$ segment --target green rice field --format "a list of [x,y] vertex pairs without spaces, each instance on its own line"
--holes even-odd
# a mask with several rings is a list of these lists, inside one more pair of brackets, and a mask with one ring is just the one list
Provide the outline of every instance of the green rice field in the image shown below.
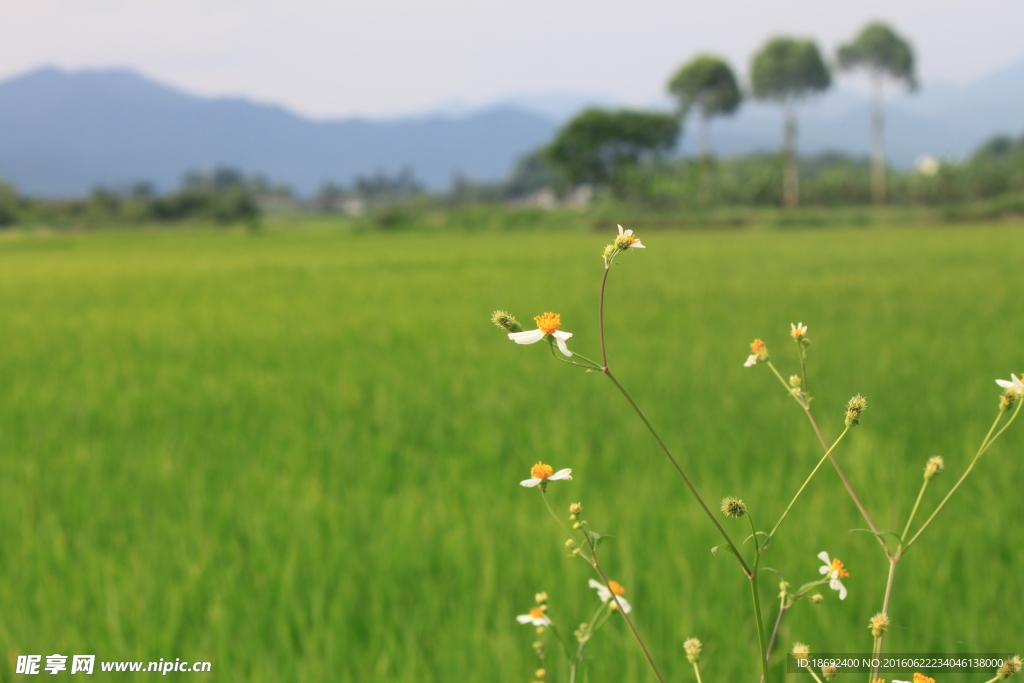
[[[569,633],[597,607],[590,566],[565,554],[564,536],[534,490],[519,486],[537,460],[573,470],[573,481],[550,483],[548,498],[559,512],[580,500],[593,529],[615,537],[601,547],[602,565],[626,589],[634,620],[668,681],[695,681],[681,644],[691,635],[703,640],[702,680],[758,682],[757,647],[747,580],[728,554],[709,552],[720,540],[638,419],[607,379],[554,361],[544,344],[517,346],[488,321],[493,308],[508,309],[527,325],[539,312],[559,311],[573,350],[599,358],[597,308],[602,249],[615,232],[614,222],[600,231],[359,233],[326,224],[253,233],[221,230],[2,234],[0,242],[0,681],[14,681],[18,655],[95,654],[98,660],[192,660],[213,662],[210,674],[168,674],[175,679],[242,682],[524,682],[534,681],[533,628],[516,623],[541,590],[550,594],[550,616]],[[881,528],[902,530],[930,455],[943,455],[947,465],[922,502],[927,515],[964,470],[996,414],[1000,390],[992,380],[1024,371],[1024,224],[932,227],[637,231],[648,249],[622,254],[609,279],[606,316],[609,362],[714,509],[726,494],[744,499],[759,529],[773,524],[822,453],[807,420],[764,365],[743,368],[752,338],[763,338],[784,375],[799,371],[789,323],[808,324],[810,389],[822,431],[833,440],[842,429],[845,401],[861,392],[870,407],[835,453]],[[929,653],[1014,653],[1024,649],[1023,423],[1012,425],[897,568],[886,651]],[[869,618],[881,607],[888,564],[850,499],[830,466],[822,469],[790,514],[763,561],[796,586],[818,579],[819,551],[841,558],[850,572],[845,602],[825,585],[823,604],[797,603],[783,623],[771,672],[781,681],[786,650],[799,639],[818,652],[870,652]],[[655,680],[622,621],[614,618],[591,641],[586,681],[614,683]],[[775,621],[779,578],[767,571],[759,579],[767,621]],[[719,518],[739,542],[749,534],[746,520]],[[552,641],[550,681],[566,681]],[[948,675],[947,679],[981,683],[995,674]],[[113,674],[119,680],[149,680],[154,674]]]

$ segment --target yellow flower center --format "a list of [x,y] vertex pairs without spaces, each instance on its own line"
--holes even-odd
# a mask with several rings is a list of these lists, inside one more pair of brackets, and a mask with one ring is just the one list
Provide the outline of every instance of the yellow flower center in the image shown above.
[[539,619],[544,616],[544,612],[538,607],[534,607],[529,610],[529,614],[532,619]]
[[616,237],[615,244],[619,249],[628,249],[631,245],[636,243],[640,241],[637,237],[630,235],[621,235]]
[[916,671],[913,675],[913,679],[914,683],[935,683],[935,679],[926,676]]
[[766,343],[759,339],[756,339],[750,344],[751,352],[757,354],[761,353],[766,347]]
[[845,570],[843,563],[837,558],[832,560],[831,566],[831,570],[837,573],[837,578],[846,578],[850,575],[847,570]]
[[535,322],[540,330],[547,334],[551,334],[557,330],[560,326],[560,314],[549,312],[547,312],[534,318]]
[[804,332],[803,328],[798,327],[796,328],[795,328],[791,331],[791,335],[796,338],[803,336]]
[[539,462],[531,468],[531,477],[541,480],[546,480],[553,474],[554,470],[552,466]]
[[622,585],[615,581],[609,581],[608,586],[613,594],[617,596],[621,596],[625,594],[625,589]]

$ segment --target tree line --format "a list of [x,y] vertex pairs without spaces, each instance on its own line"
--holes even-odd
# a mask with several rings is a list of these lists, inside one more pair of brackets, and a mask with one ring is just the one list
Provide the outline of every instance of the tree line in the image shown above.
[[[790,37],[772,37],[753,57],[750,70],[750,86],[746,95],[729,64],[720,57],[703,53],[681,66],[668,82],[667,89],[677,104],[673,113],[588,109],[566,123],[543,153],[571,183],[594,183],[621,189],[624,178],[646,163],[664,157],[675,148],[685,120],[693,114],[698,120],[698,154],[702,169],[701,192],[706,199],[710,194],[711,122],[716,118],[733,115],[746,97],[779,105],[783,113],[783,134],[782,205],[793,207],[799,203],[799,171],[796,157],[797,109],[802,102],[832,86],[832,72],[813,40]],[[917,85],[914,54],[909,42],[887,25],[876,21],[864,27],[850,42],[839,47],[834,61],[839,71],[866,71],[872,84],[872,119],[871,184],[873,201],[880,204],[886,201],[883,94],[886,83],[912,89]]]
[[257,226],[260,213],[257,198],[274,190],[261,176],[247,176],[237,169],[221,166],[209,172],[192,171],[186,174],[179,189],[161,194],[149,182],[138,182],[124,188],[98,187],[85,197],[59,199],[23,196],[12,186],[0,180],[0,226],[22,223],[97,225],[173,222],[195,220],[226,224],[244,223],[252,227]]

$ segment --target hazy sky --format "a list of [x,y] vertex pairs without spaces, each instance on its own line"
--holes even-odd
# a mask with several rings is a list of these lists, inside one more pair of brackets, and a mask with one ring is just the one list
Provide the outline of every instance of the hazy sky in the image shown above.
[[91,0],[0,0],[0,80],[48,63],[68,68],[131,67],[160,80],[201,94],[238,95],[280,104],[315,117],[395,115],[425,110],[457,99],[473,105],[519,94],[562,92],[604,94],[625,103],[646,104],[659,97],[670,74],[681,62],[700,51],[714,51],[728,58],[744,74],[751,56],[770,35],[782,33],[815,37],[827,55],[870,20],[885,19],[911,41],[917,52],[922,80],[966,81],[1024,59],[1024,0],[863,0],[841,3],[830,0],[711,0],[707,2],[652,0],[613,1],[521,0],[502,2],[475,0]]

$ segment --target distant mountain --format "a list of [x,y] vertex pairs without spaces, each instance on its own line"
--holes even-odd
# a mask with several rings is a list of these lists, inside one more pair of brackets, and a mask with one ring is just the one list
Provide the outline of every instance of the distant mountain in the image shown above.
[[[357,174],[396,173],[408,165],[429,188],[445,188],[457,173],[477,181],[505,178],[517,157],[551,140],[558,126],[586,105],[613,106],[613,98],[596,94],[550,93],[509,97],[499,103],[475,109],[456,103],[416,116],[371,121],[358,119],[313,121],[278,107],[236,98],[202,98],[162,85],[127,70],[67,72],[45,67],[0,84],[0,176],[14,183],[22,192],[54,196],[84,194],[99,185],[122,187],[137,181],[150,181],[162,190],[177,186],[186,171],[228,165],[289,184],[303,195],[312,193],[327,180],[349,184]],[[962,159],[993,134],[1024,134],[1024,65],[1023,61],[964,86],[928,82],[916,94],[894,93],[886,102],[887,158],[895,166],[907,168],[923,155]],[[840,86],[800,107],[798,149],[803,154],[837,150],[866,157],[869,150],[869,101],[864,94]],[[713,122],[712,146],[718,156],[778,149],[783,131],[779,108],[748,101],[734,117]],[[695,137],[691,121],[679,146],[683,153],[693,154]],[[664,97],[654,107],[665,109],[670,105]]]
[[486,108],[458,118],[432,117],[377,122],[358,119],[316,122],[277,107],[233,98],[201,98],[152,82],[128,70],[68,72],[46,67],[0,84],[0,176],[14,183],[22,192],[54,196],[84,194],[99,185],[119,187],[144,179],[165,190],[178,185],[185,171],[229,165],[292,185],[299,193],[310,194],[326,181],[349,183],[357,174],[394,173],[407,166],[414,168],[417,178],[435,188],[447,186],[455,173],[476,179],[498,179],[507,175],[516,157],[550,140],[556,124],[542,117],[508,106]]

